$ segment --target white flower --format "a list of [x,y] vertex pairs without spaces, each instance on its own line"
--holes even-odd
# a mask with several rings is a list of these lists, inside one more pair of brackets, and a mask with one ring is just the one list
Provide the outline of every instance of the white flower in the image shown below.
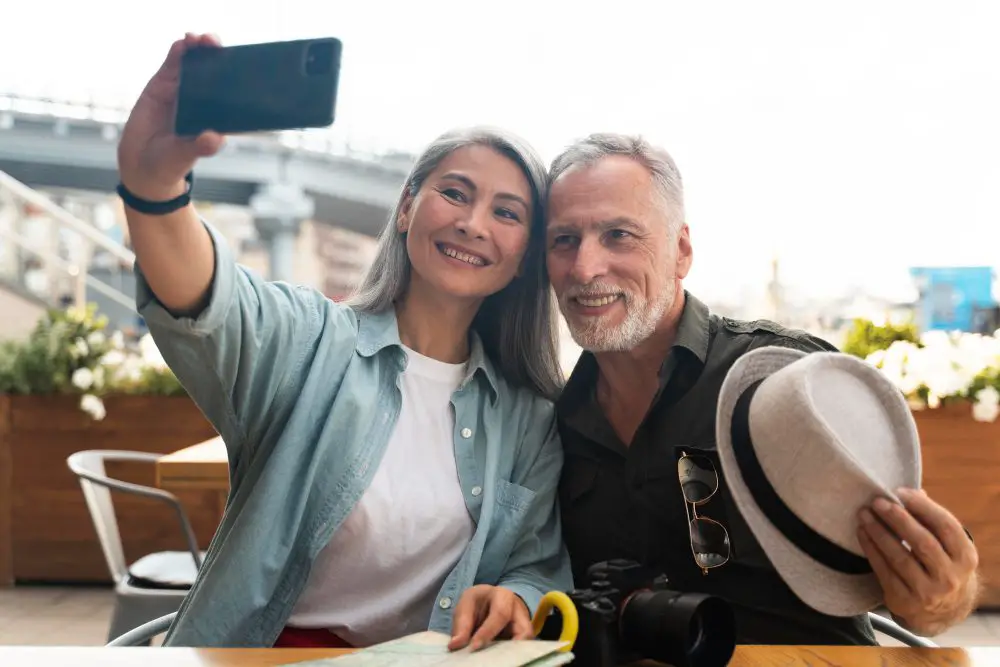
[[77,358],[85,357],[90,353],[90,349],[86,341],[82,338],[77,338],[69,350],[72,357]]
[[80,408],[85,412],[91,416],[94,420],[99,421],[104,419],[106,415],[105,407],[100,398],[92,394],[86,394],[81,397]]
[[69,307],[66,311],[67,318],[71,321],[78,323],[82,323],[86,317],[86,311],[83,309],[73,306],[74,307]]
[[121,365],[126,359],[125,354],[121,351],[117,349],[112,349],[102,356],[99,362],[102,367],[113,367]]
[[986,387],[975,394],[975,401],[972,407],[973,418],[977,421],[984,422],[994,422],[1000,415],[1000,394],[995,387]]
[[972,415],[975,420],[981,422],[994,422],[1000,415],[1000,405],[984,403],[976,401],[972,407]]
[[88,335],[86,343],[92,348],[101,346],[107,341],[106,337],[104,333],[100,331],[95,331]]
[[143,362],[146,366],[162,370],[167,370],[167,364],[158,349],[151,335],[147,333],[139,340],[139,347]]
[[[902,391],[912,405],[918,404],[921,390],[926,390],[926,407],[933,408],[939,407],[944,399],[956,397],[965,397],[969,388],[980,374],[1000,367],[1000,338],[959,332],[927,331],[920,337],[922,348],[909,342],[897,341],[888,348],[872,353],[867,360],[881,370],[890,381]],[[986,416],[991,408],[979,407],[979,413]]]
[[89,368],[83,367],[73,372],[71,379],[72,384],[79,389],[85,391],[91,388],[94,383],[94,373]]
[[106,372],[104,366],[98,365],[93,372],[93,385],[96,390],[104,389],[106,378]]
[[125,345],[124,335],[122,331],[118,330],[113,333],[110,339],[111,346],[113,350],[120,350],[124,349]]
[[994,405],[1000,405],[1000,391],[990,385],[980,390],[976,393],[974,399],[978,402]]

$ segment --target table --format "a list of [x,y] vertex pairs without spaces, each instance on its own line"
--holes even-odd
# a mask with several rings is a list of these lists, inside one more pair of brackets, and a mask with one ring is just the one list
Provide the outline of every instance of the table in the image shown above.
[[156,465],[156,485],[167,490],[182,489],[212,490],[227,493],[229,486],[229,475],[227,454],[223,440],[219,436],[203,442],[160,457]]
[[168,491],[203,490],[215,492],[217,515],[220,521],[224,514],[229,488],[229,475],[228,460],[225,445],[221,437],[216,437],[211,439],[160,457],[156,464],[156,486]]
[[[330,649],[211,649],[155,648],[53,647],[0,647],[0,666],[13,667],[47,665],[61,665],[76,667],[113,667],[138,665],[144,667],[269,667],[340,655],[349,651]],[[1000,664],[1000,648],[944,649],[921,649],[886,647],[818,647],[740,646],[729,667],[994,667]]]

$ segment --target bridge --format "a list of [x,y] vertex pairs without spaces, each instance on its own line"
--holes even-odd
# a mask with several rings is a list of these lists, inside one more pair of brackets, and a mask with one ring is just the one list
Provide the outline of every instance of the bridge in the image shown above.
[[[380,233],[414,158],[403,152],[361,150],[330,132],[308,131],[230,137],[224,149],[214,157],[200,161],[195,172],[195,200],[250,206],[252,196],[274,184],[287,183],[299,186],[314,203],[312,219],[371,236]],[[112,193],[118,182],[116,152],[118,139],[129,110],[0,93],[0,170],[32,188],[64,188]]]

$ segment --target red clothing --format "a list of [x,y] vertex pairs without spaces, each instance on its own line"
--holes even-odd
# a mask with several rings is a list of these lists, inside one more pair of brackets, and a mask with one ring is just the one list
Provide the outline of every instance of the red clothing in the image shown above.
[[274,648],[355,648],[328,630],[320,628],[313,629],[295,628],[286,626],[274,643]]

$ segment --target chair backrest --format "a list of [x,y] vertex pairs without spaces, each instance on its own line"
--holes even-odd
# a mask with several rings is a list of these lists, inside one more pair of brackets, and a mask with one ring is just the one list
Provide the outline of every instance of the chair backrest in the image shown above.
[[[129,574],[111,495],[111,489],[166,502],[172,505],[178,513],[189,546],[196,552],[197,545],[187,518],[175,497],[162,490],[109,478],[104,467],[107,461],[155,463],[162,455],[153,453],[116,450],[85,450],[71,455],[67,460],[68,467],[77,476],[111,574],[116,582],[124,580]],[[195,554],[195,565],[200,567],[200,555]]]
[[129,631],[109,642],[106,646],[115,647],[144,646],[148,644],[154,637],[168,630],[176,615],[176,611],[148,622]]
[[884,616],[869,612],[869,618],[874,629],[910,647],[938,648],[937,644],[923,637],[921,637],[900,626],[892,620]]

